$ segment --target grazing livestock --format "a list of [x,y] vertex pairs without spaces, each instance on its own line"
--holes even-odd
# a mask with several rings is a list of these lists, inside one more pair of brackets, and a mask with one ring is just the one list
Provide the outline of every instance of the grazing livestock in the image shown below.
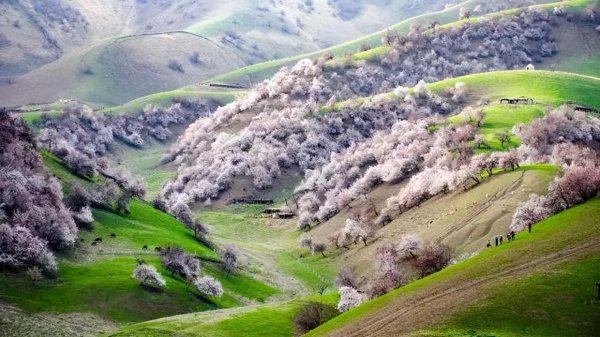
[[115,233],[111,233],[110,236],[112,238],[116,238],[116,234]]
[[146,245],[145,244],[142,248],[142,250],[148,250],[148,246]]

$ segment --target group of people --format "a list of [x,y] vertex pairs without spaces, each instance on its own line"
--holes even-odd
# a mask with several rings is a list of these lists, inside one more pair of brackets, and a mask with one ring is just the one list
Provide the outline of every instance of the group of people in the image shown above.
[[[496,247],[503,244],[504,238],[502,235],[494,237],[495,247],[496,245]],[[515,240],[516,234],[516,232],[514,231],[510,231],[506,236],[508,242]],[[492,245],[491,240],[488,240],[486,247],[491,247]]]

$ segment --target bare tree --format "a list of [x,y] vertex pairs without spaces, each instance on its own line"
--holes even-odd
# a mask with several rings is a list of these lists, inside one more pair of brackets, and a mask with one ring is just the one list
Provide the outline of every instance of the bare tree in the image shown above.
[[502,148],[503,146],[504,148],[505,144],[509,144],[511,140],[511,136],[509,132],[507,131],[501,131],[503,132],[499,132],[494,135],[495,138],[500,141]]
[[447,266],[450,262],[452,258],[452,251],[447,245],[440,243],[430,243],[425,247],[420,255],[415,262],[415,266],[420,273],[421,277],[423,277],[441,270]]
[[312,254],[318,254],[318,253],[322,254],[323,257],[326,257],[325,252],[327,248],[327,246],[323,243],[312,242],[311,248]]
[[296,333],[298,336],[306,333],[316,328],[337,315],[338,313],[335,307],[327,304],[316,302],[308,302],[302,306],[294,318],[294,324],[296,328]]
[[344,287],[358,288],[358,282],[356,278],[356,276],[353,269],[349,267],[345,266],[340,271],[336,277],[334,281],[336,288],[340,288],[346,286]]

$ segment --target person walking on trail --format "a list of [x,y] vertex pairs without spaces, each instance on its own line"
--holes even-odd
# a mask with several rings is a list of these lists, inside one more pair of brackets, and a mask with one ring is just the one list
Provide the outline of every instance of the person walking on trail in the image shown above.
[[501,246],[503,242],[503,237],[502,234],[499,238],[499,242]]
[[486,247],[489,247],[487,248],[491,247],[491,243],[489,239],[486,245]]
[[515,239],[516,233],[515,231],[511,231],[510,233],[511,237],[511,241],[514,241]]
[[496,235],[495,240],[495,246],[497,247],[499,244],[499,239]]
[[530,222],[528,225],[528,232],[531,233],[532,229],[532,225]]

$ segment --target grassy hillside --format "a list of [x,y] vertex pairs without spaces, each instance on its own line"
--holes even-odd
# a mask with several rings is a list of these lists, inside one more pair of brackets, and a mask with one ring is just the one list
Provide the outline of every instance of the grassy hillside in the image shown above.
[[108,336],[119,337],[133,337],[137,336],[154,337],[164,337],[176,334],[184,334],[188,336],[206,336],[235,337],[239,336],[250,337],[264,337],[268,336],[279,337],[294,336],[293,317],[305,302],[312,301],[326,303],[334,305],[337,301],[337,295],[325,295],[327,296],[312,297],[280,303],[231,309],[170,317],[128,326]]
[[[434,0],[426,2],[418,2],[402,0],[383,1],[377,0],[368,2],[331,1],[327,2],[312,1],[295,3],[277,2],[258,3],[250,1],[235,1],[235,5],[229,3],[229,10],[220,12],[206,20],[201,20],[186,29],[189,31],[219,41],[228,46],[250,64],[307,53],[344,42],[382,29],[401,20],[428,12],[440,10],[452,1],[444,0]],[[355,44],[356,48],[361,44]]]
[[[118,105],[138,97],[197,83],[249,64],[313,51],[373,32],[404,18],[443,8],[450,0],[439,0],[417,3],[404,0],[380,1],[369,3],[270,3],[260,4],[250,1],[224,1],[220,2],[181,0],[174,1],[158,0],[127,3],[120,1],[90,2],[55,0],[50,3],[37,4],[8,2],[0,5],[0,10],[13,18],[0,23],[3,33],[0,40],[3,51],[0,61],[0,99],[6,107],[38,102],[49,102],[62,98],[72,98],[102,105]],[[171,61],[181,64],[173,69],[167,68]],[[196,52],[196,62],[189,61]]]
[[298,243],[301,233],[296,230],[294,224],[288,221],[271,219],[260,213],[268,206],[234,205],[223,208],[199,210],[198,215],[201,220],[211,226],[213,239],[219,243],[232,243],[244,251],[257,277],[268,279],[287,291],[288,295],[315,294],[321,285],[328,285],[328,291],[332,290],[331,285],[339,266],[335,260],[324,258],[319,255],[310,255],[309,250],[298,248]]
[[380,45],[382,36],[390,29],[396,30],[402,33],[407,33],[413,24],[424,23],[435,20],[445,23],[455,21],[458,17],[460,6],[464,4],[475,5],[482,2],[478,0],[472,0],[461,2],[461,5],[457,5],[437,12],[425,14],[415,17],[407,19],[388,28],[353,40],[318,51],[275,60],[255,64],[245,67],[211,78],[208,82],[240,83],[251,84],[255,84],[265,79],[269,78],[283,66],[289,66],[304,58],[315,58],[327,52],[331,52],[336,56],[342,56],[346,53],[353,53],[357,52],[361,45],[366,44],[375,47]]
[[[484,108],[485,117],[482,127],[478,130],[486,139],[491,148],[482,151],[497,151],[520,146],[520,140],[513,135],[509,144],[502,147],[500,141],[494,136],[499,132],[510,132],[515,125],[529,122],[535,118],[542,116],[546,110],[568,102],[579,104],[600,110],[600,78],[570,73],[541,71],[503,71],[490,73],[476,74],[454,79],[450,79],[432,84],[430,88],[434,91],[440,93],[458,82],[465,83],[469,89],[469,95],[472,102],[483,98],[491,101]],[[500,98],[519,98],[520,97],[535,99],[536,105],[519,105],[513,106],[499,103]],[[463,124],[469,119],[464,113],[448,118],[449,123]]]
[[38,2],[40,1],[4,1],[0,3],[0,10],[3,18],[0,22],[0,30],[3,34],[2,52],[0,56],[0,83],[6,79],[13,79],[58,58],[81,50],[92,44],[111,37],[133,34],[153,33],[177,30],[181,30],[198,22],[205,21],[221,11],[231,7],[232,1],[215,2],[204,0],[162,0],[140,1],[102,0],[57,0]]
[[216,100],[221,105],[225,105],[233,101],[238,95],[242,95],[247,92],[243,90],[213,87],[198,85],[193,85],[171,91],[161,92],[137,98],[124,104],[104,109],[103,111],[107,113],[124,113],[141,111],[146,105],[150,104],[160,106],[168,106],[172,104],[174,99],[180,98]]
[[[543,116],[545,112],[545,107],[540,105],[526,106],[520,106],[508,107],[496,103],[487,106],[483,109],[485,116],[482,126],[477,131],[484,136],[490,148],[477,149],[481,152],[500,151],[512,148],[517,148],[520,144],[520,140],[514,134],[510,139],[509,144],[502,145],[500,141],[496,138],[496,134],[504,132],[512,133],[512,128],[516,125],[523,123],[526,124],[539,117]],[[469,117],[464,113],[463,113],[447,118],[450,123],[461,125],[465,124],[469,121]]]
[[600,200],[596,199],[585,204],[563,212],[534,226],[533,233],[520,233],[515,241],[496,248],[487,249],[476,256],[360,306],[336,318],[307,335],[312,336],[336,335],[343,336],[367,335],[374,333],[393,335],[409,334],[428,335],[420,330],[430,331],[432,335],[445,335],[454,334],[510,336],[521,335],[539,336],[594,335],[600,322],[594,283],[600,276],[598,254],[600,250]]
[[[82,240],[73,251],[59,256],[60,272],[58,279],[45,281],[34,285],[23,274],[0,273],[0,298],[31,312],[52,312],[63,313],[84,312],[96,314],[106,319],[119,322],[136,322],[176,314],[237,306],[250,302],[263,302],[280,291],[249,276],[243,271],[235,275],[227,276],[220,268],[217,253],[194,240],[192,233],[181,223],[169,215],[156,210],[143,201],[132,200],[130,215],[97,209],[93,210],[95,221],[91,230],[81,230],[80,235]],[[158,246],[164,247],[175,244],[203,260],[203,273],[214,276],[222,282],[225,292],[223,298],[210,298],[191,291],[184,280],[179,277],[171,277],[169,272],[161,267],[159,256],[153,249]],[[167,288],[161,292],[146,291],[130,276],[136,264],[136,256],[155,266],[167,281]],[[65,183],[66,191],[74,183],[89,185],[94,183],[74,177],[55,157],[44,155],[46,164],[53,174]],[[97,237],[103,238],[103,242],[95,246],[89,244]],[[143,245],[150,247],[148,251],[142,250]]]
[[557,106],[568,100],[594,108],[600,108],[600,94],[597,89],[600,84],[600,78],[575,74],[573,73],[542,71],[499,71],[472,75],[446,80],[430,85],[431,89],[436,92],[440,92],[460,81],[465,83],[469,89],[469,95],[481,98],[489,98],[493,103],[502,98],[517,98],[522,96],[533,99],[537,102],[546,105]]
[[[600,255],[591,254],[571,262],[562,263],[549,270],[535,273],[527,277],[507,282],[490,293],[490,298],[476,303],[470,308],[464,309],[451,316],[448,321],[437,328],[420,332],[424,336],[451,336],[478,335],[511,336],[518,335],[541,336],[586,335],[598,330],[598,307],[600,303],[593,300],[593,288],[589,286],[600,279]],[[556,321],[567,322],[564,327],[557,328]]]

